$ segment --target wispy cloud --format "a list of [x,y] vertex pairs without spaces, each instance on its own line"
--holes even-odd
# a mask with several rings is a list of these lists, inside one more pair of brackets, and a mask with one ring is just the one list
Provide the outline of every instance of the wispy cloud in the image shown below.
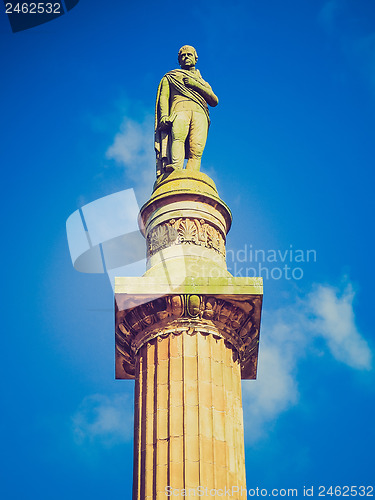
[[115,136],[112,145],[107,149],[106,156],[107,159],[112,159],[120,166],[124,168],[127,179],[134,182],[134,189],[140,197],[145,198],[150,195],[150,189],[155,179],[155,154],[153,148],[153,118],[149,116],[141,123],[125,117],[120,127],[120,131]]
[[96,394],[85,397],[72,419],[74,436],[76,443],[80,445],[95,444],[99,443],[107,447],[126,442],[131,440],[133,436],[133,409],[132,398],[127,394],[121,394],[110,396]]
[[366,341],[357,329],[353,307],[354,293],[351,283],[343,282],[340,289],[327,285],[315,285],[311,293],[287,307],[276,311],[264,311],[259,358],[258,377],[256,382],[243,382],[243,399],[245,428],[247,421],[251,427],[245,435],[247,441],[254,442],[264,435],[268,426],[277,419],[280,414],[297,403],[299,398],[298,377],[298,364],[306,355],[312,355],[317,350],[311,349],[318,338],[324,340],[328,352],[338,361],[358,370],[371,370],[371,351]]
[[368,345],[359,332],[355,323],[355,319],[353,307],[354,293],[352,285],[348,283],[343,290],[337,289],[327,286],[319,285],[308,297],[308,307],[314,316],[312,320],[310,329],[314,332],[316,336],[320,336],[324,338],[331,353],[335,359],[346,364],[351,367],[362,370],[369,370],[371,367],[371,352]]

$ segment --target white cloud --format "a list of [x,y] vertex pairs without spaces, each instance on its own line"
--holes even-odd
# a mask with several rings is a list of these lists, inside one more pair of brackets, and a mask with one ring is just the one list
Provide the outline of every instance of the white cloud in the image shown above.
[[353,306],[354,292],[351,284],[347,284],[344,290],[340,291],[328,286],[319,285],[308,297],[308,305],[315,317],[312,321],[312,326],[316,335],[320,335],[326,340],[329,350],[335,358],[351,367],[358,369],[367,370],[371,369],[371,352],[366,341],[361,336],[356,327]]
[[139,192],[141,197],[150,195],[150,189],[155,179],[155,155],[153,147],[153,119],[150,115],[141,123],[135,121],[125,117],[120,127],[120,131],[115,136],[112,144],[108,149],[106,153],[106,157],[113,160],[119,165],[123,167],[127,178],[134,182],[134,189]]
[[317,339],[324,339],[329,352],[338,361],[358,370],[371,370],[371,352],[367,343],[356,328],[353,306],[354,294],[351,284],[343,283],[341,290],[328,285],[316,285],[305,298],[277,311],[264,311],[259,356],[258,376],[256,382],[250,381],[242,383],[243,396],[244,418],[246,431],[245,435],[246,441],[253,442],[262,437],[273,422],[275,422],[279,415],[298,402],[299,394],[297,378],[298,363],[308,354],[313,355],[314,350],[310,349]]
[[100,443],[107,447],[126,442],[131,441],[133,434],[133,410],[132,398],[127,394],[121,394],[110,396],[96,394],[85,397],[77,411],[72,418],[74,437],[77,444],[81,445],[93,443]]

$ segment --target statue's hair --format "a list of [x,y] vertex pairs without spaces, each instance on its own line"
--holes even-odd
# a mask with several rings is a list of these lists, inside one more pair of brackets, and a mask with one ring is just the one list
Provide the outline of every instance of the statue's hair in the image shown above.
[[178,56],[178,61],[180,64],[180,58],[181,54],[184,49],[191,49],[191,51],[194,55],[197,62],[198,58],[198,57],[196,49],[192,46],[188,45],[184,45],[179,49]]

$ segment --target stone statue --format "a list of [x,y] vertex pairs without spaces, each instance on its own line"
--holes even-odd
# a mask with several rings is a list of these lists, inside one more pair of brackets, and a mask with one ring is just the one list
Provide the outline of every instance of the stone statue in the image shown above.
[[166,73],[159,85],[156,102],[155,123],[156,173],[158,177],[164,173],[183,169],[184,158],[188,160],[186,166],[187,170],[199,171],[201,160],[207,137],[208,128],[210,123],[208,105],[215,107],[218,103],[218,99],[209,84],[203,80],[199,71],[195,67],[198,57],[195,48],[187,45],[179,49],[178,58],[181,69],[176,69]]

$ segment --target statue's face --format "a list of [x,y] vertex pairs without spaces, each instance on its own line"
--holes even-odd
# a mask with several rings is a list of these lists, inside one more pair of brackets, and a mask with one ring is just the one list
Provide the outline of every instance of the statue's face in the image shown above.
[[179,56],[179,60],[181,68],[186,69],[190,68],[195,66],[196,60],[196,58],[192,49],[193,48],[186,48],[181,52]]

